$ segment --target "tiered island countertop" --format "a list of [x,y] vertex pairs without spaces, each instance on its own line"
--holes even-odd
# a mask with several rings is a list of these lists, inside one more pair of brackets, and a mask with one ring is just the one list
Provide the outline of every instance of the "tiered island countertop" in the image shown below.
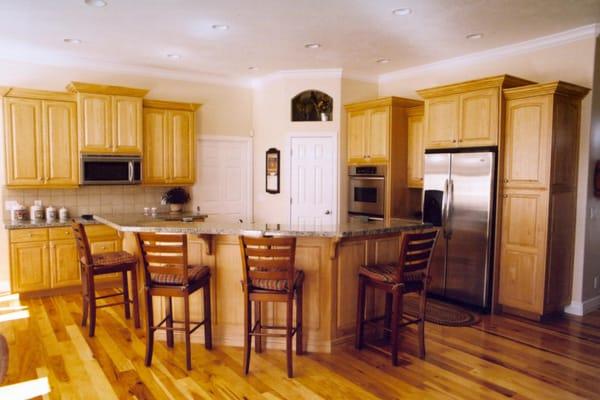
[[[137,214],[97,214],[94,219],[123,233],[123,249],[138,254],[134,232],[149,232],[180,233],[188,235],[188,259],[190,264],[207,264],[211,271],[211,283],[213,331],[213,340],[218,344],[241,346],[243,342],[243,300],[240,282],[242,278],[242,264],[238,239],[239,235],[297,236],[295,267],[305,272],[304,297],[304,325],[305,349],[317,352],[330,352],[335,345],[351,341],[355,330],[356,302],[359,267],[366,263],[386,263],[398,261],[401,232],[428,229],[429,225],[415,220],[395,219],[389,222],[353,222],[327,226],[254,223],[231,223],[219,222],[209,216],[206,220],[193,222],[165,221],[163,216],[154,217]],[[266,323],[280,325],[285,319],[285,306],[266,306],[262,308]],[[368,314],[381,314],[385,302],[378,294],[368,293]],[[196,296],[192,298],[192,313],[200,317],[202,310],[202,296]],[[162,304],[158,298],[155,305],[155,320],[164,319]],[[280,338],[268,338],[267,347],[283,347],[284,343]],[[192,337],[196,341],[203,341],[203,333],[200,328]],[[176,318],[181,304],[174,303]],[[142,291],[144,286],[141,281],[139,286]]]

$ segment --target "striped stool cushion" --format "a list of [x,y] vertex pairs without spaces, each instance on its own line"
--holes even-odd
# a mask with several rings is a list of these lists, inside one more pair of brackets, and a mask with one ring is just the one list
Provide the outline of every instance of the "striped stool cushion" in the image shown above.
[[[151,279],[153,283],[161,285],[183,285],[183,275],[168,274],[162,273],[151,273]],[[188,265],[188,282],[193,282],[199,280],[208,275],[210,270],[208,266],[200,265]]]
[[[258,289],[274,291],[286,291],[288,288],[288,280],[262,279],[252,279],[251,282],[253,288]],[[294,282],[298,282],[299,278],[301,277],[302,271],[296,271],[295,274]]]
[[[388,283],[393,283],[398,282],[397,271],[398,268],[396,264],[377,264],[373,265],[364,265],[359,268],[359,274],[363,275],[373,280]],[[403,281],[406,283],[414,283],[422,281],[424,272],[420,270],[415,271],[405,272],[403,275]]]
[[[103,253],[92,255],[92,264],[96,267],[108,267],[121,265],[126,264],[134,264],[138,261],[136,257],[127,252],[123,251],[116,252]],[[83,264],[84,260],[82,257],[81,261]]]

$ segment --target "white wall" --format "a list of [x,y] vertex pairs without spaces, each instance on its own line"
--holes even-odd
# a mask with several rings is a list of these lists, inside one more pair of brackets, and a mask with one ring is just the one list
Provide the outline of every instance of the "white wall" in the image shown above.
[[[466,57],[461,59],[384,75],[380,78],[379,96],[399,96],[419,98],[415,90],[446,84],[506,73],[534,81],[543,82],[561,80],[591,88],[594,82],[594,71],[595,37],[591,34],[573,41],[563,41],[554,45],[546,43],[544,48],[529,48],[511,53],[504,51],[482,57]],[[577,215],[573,289],[573,302],[580,302],[591,296],[599,295],[600,291],[591,292],[583,289],[584,280],[589,287],[589,276],[584,276],[584,264],[594,262],[592,258],[584,260],[586,217],[586,204],[589,192],[590,148],[590,129],[592,94],[583,99],[582,106]],[[596,152],[600,151],[599,139],[600,129],[596,126],[595,133]],[[599,239],[595,235],[596,247]]]

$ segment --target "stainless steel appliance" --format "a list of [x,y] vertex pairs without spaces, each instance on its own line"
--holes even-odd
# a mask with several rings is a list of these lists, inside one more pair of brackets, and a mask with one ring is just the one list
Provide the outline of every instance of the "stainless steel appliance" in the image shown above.
[[386,166],[378,165],[373,165],[369,166],[349,166],[349,207],[348,211],[350,215],[360,216],[375,219],[383,219],[384,215],[385,203]]
[[423,198],[423,220],[441,227],[442,232],[433,256],[431,268],[432,279],[430,292],[445,298],[487,309],[490,302],[490,281],[493,258],[493,242],[496,152],[490,151],[460,152],[427,151],[425,155]]
[[82,185],[129,185],[141,183],[141,157],[137,156],[115,156],[93,155],[82,155],[81,160],[80,180]]

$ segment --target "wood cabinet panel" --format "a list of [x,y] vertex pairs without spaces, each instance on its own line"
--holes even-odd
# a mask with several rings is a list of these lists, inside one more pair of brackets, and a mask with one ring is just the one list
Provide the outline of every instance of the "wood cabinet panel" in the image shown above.
[[348,307],[347,302],[351,299],[355,299],[358,292],[358,271],[361,265],[365,264],[367,255],[366,241],[358,241],[354,242],[349,242],[339,245],[338,256],[337,293],[337,297],[336,301],[337,305],[336,319],[337,337],[352,333],[354,331],[356,322],[356,311],[355,307]]
[[365,141],[366,158],[373,162],[384,162],[388,160],[389,156],[389,148],[390,118],[390,108],[386,106],[371,109],[368,113],[368,128]]
[[5,149],[7,172],[6,181],[8,186],[31,185],[42,185],[44,178],[41,101],[37,100],[14,98],[4,98]]
[[29,242],[36,241],[46,241],[48,238],[48,230],[44,228],[40,228],[38,229],[19,229],[10,231],[10,239],[11,243]]
[[367,134],[366,133],[368,128],[367,113],[366,111],[357,111],[353,112],[348,112],[348,163],[359,163],[365,159],[367,154],[365,150],[366,146],[365,143]]
[[51,287],[77,286],[81,283],[80,276],[80,267],[78,257],[78,251],[74,240],[59,240],[50,242],[50,261]]
[[50,287],[50,276],[48,254],[48,243],[45,241],[37,241],[33,242],[11,243],[11,264],[12,286],[13,291],[18,292],[41,290],[46,289]]
[[425,145],[426,148],[440,148],[453,147],[457,144],[459,125],[459,95],[450,95],[427,100],[425,107],[426,124]]
[[460,124],[458,132],[458,138],[459,146],[471,147],[478,146],[493,146],[497,144],[499,125],[499,88],[491,88],[471,91],[460,95]]
[[167,110],[147,108],[144,112],[144,160],[143,176],[144,183],[154,184],[167,182],[168,177],[167,152],[168,154],[167,133]]
[[541,293],[539,292],[540,268],[540,261],[537,253],[528,253],[520,251],[515,251],[505,247],[501,252],[502,266],[500,277],[500,296],[499,300],[501,304],[523,310],[533,312],[538,311],[541,307]]
[[551,96],[538,96],[524,99],[508,100],[507,105],[506,119],[507,118],[504,158],[504,183],[505,187],[547,188],[549,183],[550,167],[549,161],[551,141],[551,120],[552,116],[551,105]]
[[195,149],[194,120],[192,112],[180,111],[169,111],[170,132],[169,139],[169,148],[171,151],[168,155],[168,165],[170,166],[169,181],[175,184],[190,184],[195,182]]
[[44,172],[46,186],[74,186],[79,184],[78,152],[76,120],[76,104],[72,102],[50,101],[42,101],[43,123],[44,155],[45,161],[44,166],[45,174]]
[[80,93],[78,102],[79,110],[78,109],[80,151],[91,153],[113,153],[113,142],[111,106],[111,96],[107,95],[97,94]]
[[137,97],[123,96],[112,96],[112,105],[113,147],[113,151],[117,153],[132,154],[142,154],[143,135],[142,130],[142,99]]
[[423,116],[408,116],[408,163],[407,172],[408,186],[414,188],[422,188],[423,184],[424,143],[424,130]]

